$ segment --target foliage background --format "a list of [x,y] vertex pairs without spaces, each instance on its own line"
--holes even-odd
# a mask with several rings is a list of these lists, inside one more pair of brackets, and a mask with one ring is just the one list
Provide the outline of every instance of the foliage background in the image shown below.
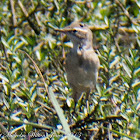
[[[140,35],[140,1],[136,0],[99,0],[85,0],[81,1],[67,0],[1,0],[0,3],[0,90],[0,139],[29,139],[33,138],[60,139],[75,137],[75,139],[140,139]],[[94,44],[96,51],[99,56],[101,64],[97,88],[91,95],[91,100],[89,106],[84,105],[82,101],[78,103],[80,110],[73,114],[72,102],[70,96],[72,91],[67,82],[64,67],[65,54],[70,50],[71,44],[67,38],[54,30],[56,28],[62,28],[74,21],[78,20],[87,24],[93,32],[94,36]],[[58,103],[62,106],[66,100],[71,106],[63,110],[59,110]],[[45,87],[40,74],[34,64],[34,62],[37,64],[45,80],[47,86]],[[71,137],[66,133],[71,131]],[[50,95],[55,95],[56,100]]]

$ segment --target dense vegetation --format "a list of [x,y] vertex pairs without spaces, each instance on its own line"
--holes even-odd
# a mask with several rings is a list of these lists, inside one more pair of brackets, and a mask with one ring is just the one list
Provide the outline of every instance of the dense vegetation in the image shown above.
[[[140,2],[137,0],[93,0],[84,0],[82,1],[66,0],[2,0],[0,2],[0,91],[0,139],[20,139],[42,138],[58,140],[59,139],[102,139],[140,139]],[[94,44],[97,55],[98,54],[101,63],[98,82],[96,90],[91,94],[89,104],[85,104],[83,100],[79,101],[76,112],[73,112],[73,102],[70,96],[72,91],[67,82],[64,66],[65,60],[65,56],[70,50],[71,44],[67,38],[54,30],[56,28],[62,28],[77,20],[87,24],[93,32],[94,36]],[[66,101],[69,107],[63,107]]]

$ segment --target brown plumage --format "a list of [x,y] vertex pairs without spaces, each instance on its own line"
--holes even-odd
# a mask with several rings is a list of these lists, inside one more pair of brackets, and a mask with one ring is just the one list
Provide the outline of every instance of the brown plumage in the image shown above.
[[90,91],[95,88],[96,83],[98,76],[98,71],[100,63],[98,57],[93,48],[93,36],[91,31],[87,26],[83,24],[78,22],[75,22],[70,25],[66,27],[63,29],[58,29],[58,31],[65,33],[73,43],[73,47],[68,54],[66,59],[66,63],[65,67],[67,75],[67,78],[68,82],[73,90],[73,92],[72,96],[75,101],[76,103],[80,97],[82,92],[86,92],[86,98],[88,98]]

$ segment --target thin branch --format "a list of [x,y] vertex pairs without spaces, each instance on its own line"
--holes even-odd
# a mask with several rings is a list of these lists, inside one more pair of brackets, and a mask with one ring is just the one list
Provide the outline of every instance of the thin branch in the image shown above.
[[[11,8],[12,10],[13,22],[14,27],[18,26],[17,25],[17,21],[15,11],[14,4],[15,4],[13,0],[10,0]],[[14,29],[15,35],[17,35],[17,29],[16,28]]]
[[[89,27],[92,31],[96,31],[105,30],[109,29],[109,26],[106,25],[98,26],[97,25],[93,26],[90,25]],[[132,28],[123,27],[119,27],[119,29],[118,29],[119,33],[124,32],[131,33],[135,33],[135,30]],[[113,28],[118,28],[117,26],[119,25],[113,25],[112,29]]]
[[20,124],[20,125],[24,124],[32,126],[36,128],[39,128],[51,130],[55,128],[54,127],[47,125],[42,125],[35,123],[23,121],[19,121],[11,119],[8,119],[0,117],[0,122],[7,122],[11,123]]
[[37,101],[37,103],[48,110],[54,114],[56,114],[56,111],[52,108],[51,108],[48,106],[39,101]]
[[123,4],[118,0],[115,0],[116,4],[120,7],[126,16],[131,22],[132,23],[135,25],[140,25],[134,21],[130,16],[128,11],[124,8]]
[[23,5],[20,0],[18,0],[18,3],[20,7],[26,18],[30,26],[35,32],[38,36],[40,33],[39,29],[37,27],[31,20],[28,13]]
[[29,55],[29,54],[24,51],[20,50],[19,51],[19,52],[26,54],[29,59],[31,60],[34,65],[37,72],[40,76],[43,82],[47,93],[48,93],[48,87],[42,74],[39,68],[35,62]]
[[86,118],[79,121],[72,125],[71,126],[70,128],[72,129],[79,128],[87,124],[91,124],[93,122],[106,122],[114,120],[124,120],[126,119],[121,116],[108,116],[104,118],[97,118],[99,119],[87,117]]
[[[21,25],[22,23],[23,22],[28,18],[24,17],[23,16],[22,20],[20,20],[17,24],[17,26],[14,26],[15,28]],[[28,13],[29,18],[31,16],[32,16],[37,9],[38,5],[33,9],[32,10],[30,13]]]

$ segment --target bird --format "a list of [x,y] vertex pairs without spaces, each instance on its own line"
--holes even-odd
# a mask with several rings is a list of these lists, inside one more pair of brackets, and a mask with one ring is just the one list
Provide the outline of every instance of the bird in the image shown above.
[[86,99],[88,100],[90,92],[96,87],[96,83],[98,78],[98,73],[100,65],[100,62],[98,56],[95,52],[93,46],[93,36],[92,32],[86,24],[78,22],[74,22],[62,29],[57,29],[57,31],[61,32],[67,35],[67,36],[70,40],[72,42],[73,46],[70,50],[71,51],[67,54],[66,59],[65,67],[67,78],[68,83],[72,89],[72,97],[74,100],[76,104],[84,91],[86,94]]

